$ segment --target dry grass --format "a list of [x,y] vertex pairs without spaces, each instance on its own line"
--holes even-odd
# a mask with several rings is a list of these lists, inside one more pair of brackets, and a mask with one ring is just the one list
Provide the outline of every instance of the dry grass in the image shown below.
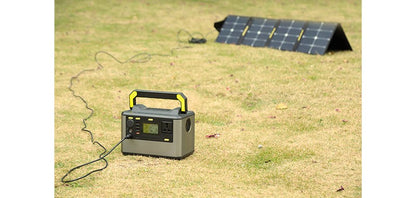
[[[164,197],[168,196],[189,197],[361,197],[361,1],[300,1],[250,1],[243,3],[239,1],[156,1],[56,1],[55,12],[55,197]],[[61,184],[60,179],[70,168],[96,158],[101,151],[98,146],[91,144],[88,134],[81,131],[82,120],[88,113],[81,101],[73,97],[67,88],[71,77],[84,69],[95,68],[94,55],[97,51],[106,50],[121,60],[125,60],[139,52],[170,54],[170,49],[177,47],[176,34],[181,28],[206,33],[213,31],[213,23],[230,14],[267,17],[341,22],[354,51],[318,56],[260,48],[219,44],[214,42],[217,33],[213,32],[205,45],[193,45],[189,48],[176,50],[173,56],[155,56],[147,63],[128,63],[121,65],[102,53],[98,58],[105,68],[81,76],[72,87],[89,102],[96,112],[88,122],[88,128],[93,131],[95,139],[110,149],[120,138],[120,113],[128,108],[128,95],[134,89],[145,89],[183,92],[188,98],[189,108],[197,113],[195,153],[184,160],[179,161],[138,156],[123,156],[118,148],[108,158],[109,164],[108,168],[85,179],[69,184]],[[206,139],[205,134],[221,133],[220,139]],[[275,109],[278,103],[286,103],[289,107],[284,110]],[[150,106],[162,105],[153,100],[143,100]],[[161,106],[174,107],[177,103],[168,103]],[[341,192],[335,192],[341,185],[346,189]]]

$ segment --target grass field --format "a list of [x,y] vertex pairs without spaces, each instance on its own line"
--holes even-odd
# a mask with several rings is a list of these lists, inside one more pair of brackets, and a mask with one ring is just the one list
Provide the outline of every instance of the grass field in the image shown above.
[[[55,197],[300,197],[361,197],[361,1],[298,0],[290,1],[146,1],[66,1],[56,0],[55,5]],[[71,168],[97,158],[102,151],[97,145],[91,143],[89,134],[81,131],[83,119],[90,113],[79,98],[74,98],[68,88],[71,78],[83,70],[98,68],[93,56],[99,51],[107,51],[122,61],[142,52],[153,54],[171,54],[171,49],[180,47],[170,56],[153,55],[149,61],[140,64],[138,58],[122,65],[103,53],[97,57],[103,69],[83,73],[73,84],[74,91],[86,99],[95,112],[87,122],[88,129],[92,131],[95,139],[109,149],[120,140],[120,113],[128,108],[128,95],[134,89],[144,89],[183,92],[188,98],[188,108],[196,113],[195,153],[184,160],[174,160],[137,156],[122,156],[119,147],[107,157],[109,164],[108,168],[76,182],[64,184],[59,180]],[[215,43],[217,33],[213,26],[214,22],[224,19],[229,14],[275,18],[340,22],[354,51],[329,53],[322,56],[260,48]],[[208,43],[201,45],[189,45],[185,43],[178,43],[176,35],[180,29],[208,34]],[[146,106],[172,108],[179,104],[172,101],[142,100]],[[74,173],[70,177],[74,178],[92,169],[102,167],[102,162]],[[204,135],[220,133],[220,137],[208,139]],[[277,104],[286,104],[288,109],[278,109]],[[345,190],[337,192],[341,185]]]

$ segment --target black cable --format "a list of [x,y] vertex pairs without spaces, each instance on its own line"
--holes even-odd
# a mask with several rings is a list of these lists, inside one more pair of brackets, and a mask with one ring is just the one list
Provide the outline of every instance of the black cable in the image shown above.
[[[124,61],[121,61],[115,57],[111,54],[105,51],[99,51],[95,53],[94,59],[98,67],[95,69],[85,69],[81,71],[70,79],[70,83],[68,87],[72,94],[75,98],[79,98],[84,104],[86,109],[87,109],[91,112],[87,117],[83,118],[83,127],[81,130],[89,133],[92,144],[98,144],[103,150],[98,159],[92,161],[75,167],[69,170],[61,179],[62,182],[67,183],[79,180],[86,177],[92,173],[104,170],[108,165],[108,161],[104,158],[110,153],[122,142],[131,135],[129,135],[124,138],[118,143],[107,153],[107,149],[99,142],[94,140],[94,137],[92,133],[87,127],[87,121],[92,117],[94,113],[94,109],[91,108],[86,100],[81,96],[76,94],[72,88],[74,80],[79,78],[83,74],[87,72],[91,72],[99,70],[105,68],[98,60],[98,55],[102,53],[108,55],[113,59],[120,64],[124,64],[129,62],[140,63],[144,63],[150,61],[153,56],[173,56],[175,50],[187,48],[192,48],[189,46],[183,46],[179,47],[171,48],[170,54],[164,54],[154,53],[152,54],[144,52],[138,53],[128,59]],[[96,169],[82,176],[72,180],[64,180],[70,173],[77,169],[82,167],[96,162],[102,160],[105,162],[105,166],[102,168]],[[187,33],[191,38],[195,37],[187,31],[182,29],[177,32],[178,43],[183,42],[179,39],[179,35],[183,32]],[[193,33],[201,35],[204,40],[206,36],[213,32],[210,32],[205,36],[200,33]]]
[[[184,29],[180,29],[177,33],[177,41],[183,43],[189,42],[192,38],[196,38],[194,36],[194,34],[197,34],[201,36],[201,38],[204,38],[204,35],[202,33],[198,32],[193,33],[193,34],[188,31]],[[188,39],[187,37],[186,41],[180,38],[180,36],[182,32],[186,33],[188,35]]]
[[[93,135],[91,131],[87,129],[87,120],[91,118],[92,117],[94,113],[94,109],[90,108],[87,101],[81,96],[74,93],[76,92],[72,89],[73,84],[73,80],[76,79],[82,74],[86,72],[96,71],[94,70],[96,69],[85,69],[80,72],[75,76],[73,76],[70,80],[70,84],[68,88],[71,91],[73,96],[80,99],[85,105],[85,106],[89,111],[90,109],[90,114],[82,120],[84,125],[82,129],[81,130],[89,133],[91,141],[94,144],[98,144],[104,151],[99,155],[102,156],[107,151],[105,147],[99,142],[98,141],[94,141],[94,139]],[[107,167],[108,163],[105,159],[104,159]]]
[[[122,142],[125,138],[121,141],[111,150],[106,154],[107,150],[99,141],[95,141],[92,133],[87,127],[87,121],[92,117],[94,113],[94,109],[91,108],[86,100],[81,96],[76,94],[72,88],[74,80],[79,78],[82,74],[99,70],[105,68],[98,60],[98,54],[105,54],[109,56],[113,59],[120,64],[124,64],[130,62],[140,63],[144,63],[150,61],[153,56],[173,56],[175,50],[186,48],[190,48],[188,45],[183,47],[178,47],[170,49],[170,54],[162,54],[154,53],[152,54],[144,52],[138,53],[133,56],[125,61],[121,61],[115,57],[111,54],[105,51],[99,51],[95,53],[94,59],[98,67],[95,69],[85,69],[81,71],[75,76],[71,77],[70,82],[68,89],[70,90],[72,94],[75,98],[79,98],[84,104],[86,108],[91,112],[87,117],[83,118],[83,127],[81,130],[89,133],[90,137],[92,143],[100,146],[103,150],[98,159],[82,165],[73,168],[66,173],[64,177],[60,180],[65,183],[73,182],[86,177],[91,174],[98,171],[104,170],[108,165],[108,163],[105,157],[114,150],[116,146]],[[82,176],[72,180],[65,181],[64,178],[73,171],[79,168],[98,161],[102,159],[105,163],[105,166],[102,168],[94,170]]]
[[[105,51],[97,51],[94,57],[95,61],[98,66],[96,69],[85,69],[80,72],[76,75],[70,78],[70,84],[68,88],[71,92],[74,97],[78,98],[84,103],[86,108],[90,110],[90,114],[85,118],[83,120],[84,127],[80,130],[90,133],[91,142],[100,145],[104,150],[105,154],[106,150],[104,146],[97,141],[94,141],[93,135],[91,131],[87,129],[87,126],[86,121],[92,117],[94,113],[94,109],[90,108],[87,101],[81,96],[74,93],[76,92],[72,89],[73,83],[73,81],[83,74],[83,73],[95,71],[101,69],[105,68],[104,67],[98,60],[98,55],[102,53],[107,55],[111,57],[113,59],[120,64],[124,64],[128,62],[143,63],[150,61],[152,56],[171,56],[174,54],[174,50],[186,48],[191,48],[187,46],[183,47],[172,48],[169,54],[151,54],[144,52],[135,54],[135,55],[128,59],[124,61],[121,61],[115,57],[111,54]],[[135,61],[131,61],[134,59],[140,56],[144,56]]]
[[[177,33],[177,41],[180,43],[190,43],[199,44],[206,43],[208,35],[212,33],[213,31],[210,32],[205,35],[199,32],[195,32],[191,33],[188,31],[184,29],[180,29]],[[188,35],[186,41],[182,39],[181,38],[180,36],[182,32]],[[199,37],[195,36],[198,35]]]
[[[91,161],[75,167],[71,169],[63,176],[61,180],[63,183],[67,183],[76,181],[84,178],[95,172],[101,171],[101,170],[105,169],[108,165],[108,163],[106,159],[104,158],[108,155],[120,144],[126,139],[131,137],[131,134],[127,134],[124,138],[113,147],[109,152],[104,155],[101,155],[105,153],[102,153],[98,159]],[[106,164],[103,168],[98,169],[91,171],[84,175],[75,179],[69,180],[64,180],[70,173],[77,169],[82,167],[96,162],[101,160],[104,160]]]

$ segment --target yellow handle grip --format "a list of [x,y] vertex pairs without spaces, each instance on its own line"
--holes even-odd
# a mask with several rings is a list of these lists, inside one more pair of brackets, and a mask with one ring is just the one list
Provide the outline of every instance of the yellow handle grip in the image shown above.
[[141,90],[135,89],[137,90],[133,90],[129,96],[129,105],[131,110],[135,104],[136,106],[136,98],[138,97],[153,98],[162,99],[177,100],[181,103],[180,104],[181,113],[186,113],[187,111],[187,98],[183,93],[179,92],[169,92],[159,91],[145,90]]

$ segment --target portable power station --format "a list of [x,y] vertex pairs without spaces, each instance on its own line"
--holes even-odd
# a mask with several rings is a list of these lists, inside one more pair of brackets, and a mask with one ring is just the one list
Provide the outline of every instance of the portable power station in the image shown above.
[[[183,93],[177,92],[169,92],[142,90],[133,90],[129,96],[129,100],[130,110],[123,111],[121,115],[121,138],[123,139],[128,133],[132,136],[121,143],[121,152],[125,155],[130,154],[162,157],[178,159],[182,159],[190,155],[194,152],[195,129],[195,112],[187,110],[187,98]],[[149,108],[142,104],[136,104],[137,97],[148,98],[178,100],[180,103],[180,107],[172,109]]]

